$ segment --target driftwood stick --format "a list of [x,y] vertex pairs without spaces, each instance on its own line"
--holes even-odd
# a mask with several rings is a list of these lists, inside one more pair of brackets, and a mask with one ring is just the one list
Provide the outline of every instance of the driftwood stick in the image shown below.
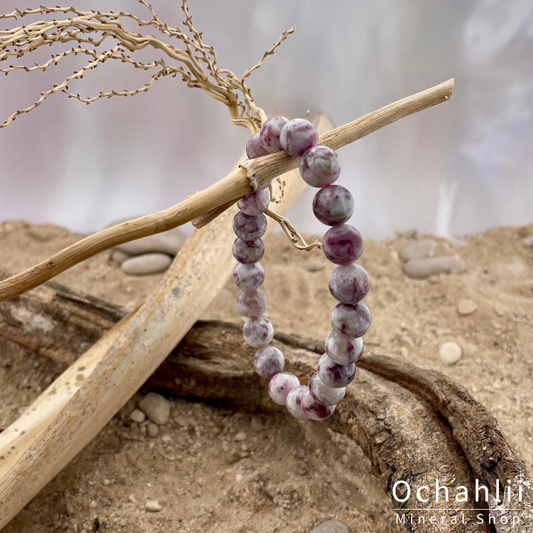
[[[281,152],[253,160],[246,160],[223,179],[211,186],[187,198],[178,204],[166,210],[145,216],[108,228],[79,241],[29,269],[10,278],[0,282],[0,301],[11,299],[45,282],[78,263],[107,249],[120,244],[175,228],[223,205],[227,205],[274,178],[283,174],[297,167],[299,160]],[[402,118],[451,99],[454,83],[452,79],[441,84],[388,105],[345,125],[335,129],[320,137],[319,143],[336,150]]]
[[[145,304],[114,327],[61,375],[26,411],[23,415],[0,434],[0,502],[0,529],[10,520],[71,460],[91,441],[120,408],[150,376],[189,330],[227,281],[235,263],[231,250],[234,238],[231,219],[237,208],[232,208],[207,227],[198,230],[189,238],[165,275]],[[290,178],[286,191],[285,199],[279,210],[286,211],[305,189],[305,182]],[[327,128],[326,121],[322,120],[322,132]]]

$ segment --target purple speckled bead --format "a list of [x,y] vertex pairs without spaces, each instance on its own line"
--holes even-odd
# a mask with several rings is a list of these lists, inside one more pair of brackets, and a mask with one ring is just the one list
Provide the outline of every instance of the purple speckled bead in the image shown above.
[[242,212],[247,215],[254,216],[261,214],[268,208],[270,201],[270,191],[267,189],[261,189],[243,196],[237,203],[237,205]]
[[309,390],[316,401],[321,404],[327,406],[333,406],[340,402],[345,397],[346,387],[338,388],[333,388],[327,385],[322,381],[316,372],[311,378],[309,384]]
[[237,298],[237,308],[240,314],[249,318],[259,317],[266,311],[267,305],[267,299],[265,293],[258,289],[259,290],[247,291],[241,291]]
[[253,159],[265,156],[270,154],[263,146],[260,139],[260,134],[256,132],[248,141],[246,147],[246,154],[249,159]]
[[264,149],[269,153],[275,153],[283,150],[280,143],[280,135],[282,128],[290,121],[286,118],[281,116],[277,116],[266,121],[262,127],[259,134],[261,143]]
[[344,304],[354,304],[362,300],[366,295],[370,288],[370,282],[368,274],[364,268],[357,264],[353,264],[346,266],[340,266],[334,269],[330,275],[328,285],[331,293],[335,299]]
[[258,349],[254,356],[253,365],[255,372],[260,376],[267,379],[271,379],[275,375],[283,371],[285,360],[283,354],[278,348],[271,346],[265,346]]
[[279,405],[286,405],[287,395],[294,389],[300,385],[299,379],[294,374],[287,372],[281,372],[271,377],[268,388],[269,394],[272,400]]
[[326,338],[325,345],[325,349],[327,354],[331,360],[340,365],[348,365],[356,362],[361,358],[363,351],[363,341],[361,337],[357,338],[350,338],[340,335],[334,331],[331,331]]
[[259,239],[263,236],[267,228],[267,221],[265,215],[263,214],[252,216],[247,215],[240,211],[235,216],[233,220],[233,229],[236,236],[245,241],[251,241]]
[[341,166],[339,158],[335,151],[325,146],[316,146],[306,151],[302,156],[299,167],[301,176],[306,183],[313,187],[321,188],[334,183],[339,177],[341,170]]
[[299,420],[308,420],[309,416],[304,412],[302,404],[303,397],[309,390],[308,386],[304,385],[300,385],[290,391],[286,399],[286,403],[287,409],[291,415],[295,418]]
[[263,284],[265,277],[264,269],[260,263],[256,262],[251,264],[245,264],[237,263],[233,272],[233,278],[234,282],[240,289],[249,291],[258,289]]
[[245,241],[239,238],[234,241],[232,250],[234,258],[240,263],[247,264],[255,263],[261,260],[264,254],[264,245],[261,239],[250,241]]
[[352,226],[345,224],[340,224],[334,226],[325,233],[323,240],[323,250],[324,254],[328,260],[336,264],[346,266],[357,260],[363,252],[363,241],[360,232]]
[[318,191],[313,200],[313,211],[317,219],[324,224],[331,226],[344,223],[350,219],[353,214],[354,208],[354,201],[350,192],[344,187],[337,185],[327,186]]
[[316,401],[309,390],[303,395],[302,404],[303,410],[311,419],[316,420],[323,420],[329,418],[333,413],[335,409],[335,406],[325,406]]
[[281,146],[286,153],[293,157],[301,157],[308,150],[317,145],[318,139],[318,134],[316,129],[311,122],[304,119],[297,118],[290,121],[282,128],[280,136],[280,142]]
[[355,364],[343,365],[339,365],[330,359],[327,354],[323,354],[318,363],[317,368],[317,372],[318,376],[324,385],[336,389],[344,388],[353,381],[356,372],[356,368]]
[[342,335],[351,338],[362,337],[368,330],[371,323],[371,316],[368,308],[363,302],[359,302],[353,305],[343,304],[337,304],[333,309],[331,313],[330,319],[333,330]]
[[246,343],[252,347],[259,348],[267,345],[272,341],[274,334],[274,329],[272,323],[266,318],[262,316],[248,319],[243,328],[243,337]]

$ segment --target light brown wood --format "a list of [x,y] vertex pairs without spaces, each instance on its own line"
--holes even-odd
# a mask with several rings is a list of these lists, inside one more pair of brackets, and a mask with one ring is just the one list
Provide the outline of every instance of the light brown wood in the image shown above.
[[[89,236],[25,271],[0,282],[0,301],[13,298],[41,284],[80,262],[116,245],[177,227],[217,208],[236,200],[257,187],[297,167],[299,160],[281,152],[253,160],[246,160],[219,182],[187,198],[178,204],[166,210],[122,223]],[[319,143],[336,150],[402,118],[451,99],[455,80],[451,79],[441,84],[388,105],[345,125],[335,129],[320,137]],[[297,173],[293,179],[297,179]]]
[[[194,232],[175,259],[170,268],[151,296],[139,310],[126,318],[106,334],[67,370],[8,428],[0,436],[0,484],[0,529],[25,505],[71,460],[87,445],[121,407],[150,376],[185,335],[228,280],[235,263],[232,252],[233,233],[231,219],[238,209],[234,206],[208,226]],[[305,182],[289,175],[284,202],[279,206],[279,210],[285,212],[305,190]],[[327,128],[327,122],[323,119],[319,128]],[[274,224],[269,221],[269,231]]]

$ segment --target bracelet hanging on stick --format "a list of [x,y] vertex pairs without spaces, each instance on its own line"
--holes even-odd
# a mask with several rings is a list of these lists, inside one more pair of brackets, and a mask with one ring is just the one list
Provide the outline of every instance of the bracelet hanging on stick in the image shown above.
[[[85,238],[25,271],[0,282],[0,301],[11,299],[47,281],[80,262],[112,247],[143,237],[169,230],[184,224],[221,206],[229,205],[249,192],[253,192],[273,179],[297,167],[300,159],[282,152],[255,159],[243,161],[238,167],[217,183],[187,198],[178,204],[164,211],[144,216],[109,228]],[[402,118],[449,100],[453,93],[454,80],[451,79],[443,83],[392,103],[320,136],[318,144],[337,150]]]

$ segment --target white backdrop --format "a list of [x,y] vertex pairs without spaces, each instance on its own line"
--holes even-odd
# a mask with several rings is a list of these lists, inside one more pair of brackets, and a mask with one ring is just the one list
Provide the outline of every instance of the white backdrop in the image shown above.
[[[339,125],[388,103],[455,76],[456,84],[453,100],[397,123],[339,151],[344,167],[339,183],[350,187],[357,202],[353,222],[367,237],[380,238],[392,234],[396,228],[415,228],[444,235],[474,232],[499,224],[523,224],[533,220],[533,2],[529,0],[328,0],[189,0],[196,27],[203,31],[205,41],[216,46],[220,65],[242,75],[287,28],[296,23],[298,31],[248,80],[258,104],[268,113],[276,109],[294,117],[324,111]],[[148,94],[100,101],[88,106],[59,94],[0,132],[0,219],[27,219],[34,222],[54,222],[85,233],[99,229],[111,221],[167,208],[224,176],[235,163],[248,137],[247,130],[231,125],[226,108],[200,91],[186,88],[178,78],[160,80]],[[43,74],[18,72],[0,78],[0,119],[33,102],[40,92],[60,82],[86,59],[73,57]],[[89,96],[104,90],[141,87],[149,77],[129,67],[108,62],[69,87],[74,92]],[[322,232],[324,227],[314,220],[310,206],[313,191],[309,191],[289,215],[300,230]],[[95,1],[73,2],[80,9],[132,10],[144,15],[143,7],[132,1]],[[178,0],[154,0],[154,7],[169,25],[180,25],[181,13]],[[1,0],[1,11],[38,4],[42,1]],[[154,57],[154,53],[143,51],[140,57]],[[14,21],[2,21],[4,28]]]

